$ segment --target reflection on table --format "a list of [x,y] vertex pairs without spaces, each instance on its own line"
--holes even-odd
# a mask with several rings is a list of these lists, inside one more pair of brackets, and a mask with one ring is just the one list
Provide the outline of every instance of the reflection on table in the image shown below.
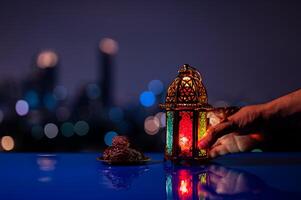
[[128,189],[131,187],[131,183],[136,179],[146,172],[149,171],[149,167],[146,165],[142,165],[140,166],[124,166],[126,167],[118,166],[106,166],[100,170],[100,177],[102,177],[102,182],[103,182],[107,183],[105,184],[108,188],[119,189]]
[[247,172],[214,164],[203,166],[192,166],[188,167],[171,165],[165,165],[166,195],[166,199],[170,200],[173,199],[187,200],[192,199],[256,199],[265,199],[271,197],[278,199],[279,198],[300,198],[301,196],[299,193],[292,193],[280,191],[270,187],[264,183],[261,179],[254,175]]

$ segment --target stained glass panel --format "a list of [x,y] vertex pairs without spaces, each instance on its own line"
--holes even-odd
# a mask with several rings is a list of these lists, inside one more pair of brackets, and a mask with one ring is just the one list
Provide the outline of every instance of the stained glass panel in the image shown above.
[[[201,139],[204,135],[206,133],[207,127],[207,119],[206,112],[201,112],[199,113],[198,128],[198,143],[199,143]],[[200,149],[199,152],[199,156],[207,156],[206,150],[204,149]]]
[[193,122],[192,120],[193,116],[193,112],[183,111],[182,110],[179,114],[180,119],[179,124],[179,142],[180,152],[180,156],[192,156],[192,152],[193,134]]
[[166,118],[166,123],[167,121],[166,127],[167,125],[166,138],[166,154],[169,156],[173,155],[172,154],[173,138],[173,128],[174,116],[174,112],[172,111],[167,111]]

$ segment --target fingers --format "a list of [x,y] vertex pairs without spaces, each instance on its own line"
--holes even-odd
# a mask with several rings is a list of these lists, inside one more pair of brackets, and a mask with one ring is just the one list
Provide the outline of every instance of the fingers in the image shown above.
[[211,127],[209,128],[204,136],[201,140],[199,144],[199,147],[202,148],[208,148],[213,144],[215,143],[217,139],[225,134],[229,133],[234,127],[234,125],[232,121],[225,121],[213,127]]
[[218,146],[217,146],[209,150],[209,157],[212,158],[216,158],[216,157],[224,155],[229,153],[229,152],[225,145],[220,145]]

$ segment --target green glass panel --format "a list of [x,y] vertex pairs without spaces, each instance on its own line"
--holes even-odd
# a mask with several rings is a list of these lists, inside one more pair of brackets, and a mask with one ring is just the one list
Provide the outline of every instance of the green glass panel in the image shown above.
[[171,156],[172,154],[173,138],[173,127],[174,117],[174,113],[171,111],[167,111],[166,122],[167,122],[166,127],[167,125],[166,138],[166,151],[167,155]]
[[[207,117],[206,112],[200,112],[199,115],[198,136],[198,142],[199,142],[206,132],[207,128]],[[199,156],[206,156],[206,150],[204,149],[200,149],[199,154]]]

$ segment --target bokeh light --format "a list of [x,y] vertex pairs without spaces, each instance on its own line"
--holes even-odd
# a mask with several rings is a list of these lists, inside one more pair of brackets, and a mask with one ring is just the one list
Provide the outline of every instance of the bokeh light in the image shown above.
[[86,95],[87,95],[89,99],[94,100],[100,97],[100,89],[98,85],[96,84],[88,84],[86,88]]
[[52,123],[49,123],[45,125],[44,128],[44,132],[47,138],[48,137],[50,139],[54,138],[58,135],[58,131],[59,131],[57,126],[56,125]]
[[160,124],[161,129],[162,128],[166,126],[166,114],[163,112],[159,112],[154,116],[159,120]]
[[14,139],[10,136],[5,136],[3,137],[2,137],[1,141],[1,145],[3,149],[3,150],[8,151],[14,150],[13,149],[15,145]]
[[89,131],[90,128],[88,123],[85,121],[78,121],[74,126],[74,131],[77,135],[82,136],[86,135]]
[[44,96],[43,100],[44,104],[48,110],[52,110],[50,111],[54,110],[57,104],[56,98],[55,100],[53,93],[52,95],[52,93],[48,93]]
[[56,111],[56,116],[59,122],[60,121],[64,121],[68,120],[71,114],[68,108],[63,106],[59,107]]
[[28,103],[30,107],[30,108],[34,108],[38,107],[39,103],[39,99],[38,94],[37,92],[33,90],[30,90],[26,92],[24,96],[24,98]]
[[153,106],[156,100],[154,93],[150,91],[145,91],[141,93],[140,98],[140,102],[143,106],[148,107],[149,107]]
[[115,131],[110,131],[106,133],[104,137],[104,141],[106,145],[111,146],[112,145],[112,141],[114,137],[118,135]]
[[109,111],[109,119],[114,122],[119,122],[123,120],[124,114],[122,109],[118,107],[112,107]]
[[38,55],[36,63],[38,67],[43,69],[53,67],[57,65],[58,61],[58,56],[54,51],[48,50],[44,50],[46,51],[43,51]]
[[67,98],[68,94],[67,88],[61,85],[57,86],[56,86],[53,91],[54,98],[57,100],[65,100]]
[[158,133],[160,126],[160,122],[158,118],[153,116],[150,116],[146,118],[144,122],[144,129],[146,133],[150,135],[154,135]]
[[43,127],[38,125],[36,125],[32,127],[31,132],[32,137],[36,139],[37,140],[38,140],[42,139],[44,135],[43,131]]
[[162,93],[164,89],[164,85],[163,85],[162,81],[158,80],[154,80],[150,81],[148,85],[148,89],[156,95],[158,95]]
[[62,135],[66,137],[71,137],[74,133],[73,129],[74,130],[73,124],[70,122],[66,122],[62,124],[60,128]]
[[16,113],[20,116],[24,116],[28,114],[29,110],[29,103],[28,105],[27,101],[23,100],[18,100],[15,106]]
[[116,54],[118,51],[118,47],[119,49],[117,41],[114,40],[110,38],[105,38],[101,39],[101,40],[99,44],[99,49],[103,52],[107,54],[112,55]]
[[4,118],[4,114],[2,110],[0,110],[0,124],[2,122]]

